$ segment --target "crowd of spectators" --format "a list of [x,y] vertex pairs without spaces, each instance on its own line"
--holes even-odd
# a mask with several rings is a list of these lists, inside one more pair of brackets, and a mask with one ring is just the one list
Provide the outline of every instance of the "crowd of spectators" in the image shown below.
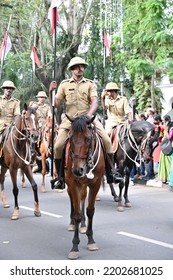
[[136,114],[136,119],[140,120],[144,120],[148,121],[154,125],[154,133],[152,143],[153,148],[151,158],[147,163],[144,161],[142,162],[140,167],[138,169],[134,164],[131,174],[131,185],[133,185],[136,179],[141,179],[146,181],[146,185],[155,186],[159,186],[168,185],[170,188],[170,190],[173,190],[173,153],[168,155],[164,154],[161,148],[161,144],[164,138],[168,138],[173,148],[173,122],[169,115],[165,115],[162,120],[160,115],[155,112],[153,108],[148,108],[147,112],[137,115]]

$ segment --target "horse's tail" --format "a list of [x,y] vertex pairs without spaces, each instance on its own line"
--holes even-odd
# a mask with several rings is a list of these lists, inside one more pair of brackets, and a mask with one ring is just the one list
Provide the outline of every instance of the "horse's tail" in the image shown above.
[[102,186],[104,192],[105,190],[105,185],[106,187],[105,183],[105,180],[104,175],[101,180],[101,184]]

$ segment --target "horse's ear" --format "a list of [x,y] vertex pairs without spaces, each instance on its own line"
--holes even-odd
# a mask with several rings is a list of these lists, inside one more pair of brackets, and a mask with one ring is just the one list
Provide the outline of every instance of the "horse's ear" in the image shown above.
[[91,119],[91,122],[93,122],[96,116],[97,115],[93,115]]
[[26,103],[24,103],[24,110],[27,111],[28,109],[28,107]]
[[66,117],[68,118],[70,122],[73,122],[74,121],[74,117],[72,117],[65,113]]
[[97,115],[93,115],[92,117],[87,120],[87,124],[91,124],[94,120],[96,116]]

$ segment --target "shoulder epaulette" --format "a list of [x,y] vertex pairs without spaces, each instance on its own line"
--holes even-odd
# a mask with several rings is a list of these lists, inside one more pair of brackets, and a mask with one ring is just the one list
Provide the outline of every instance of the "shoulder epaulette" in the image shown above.
[[20,102],[20,100],[18,100],[18,99],[13,97],[13,101],[14,100],[18,102]]
[[71,80],[67,79],[65,80],[64,80],[60,83],[62,84],[66,82],[69,82]]
[[94,81],[89,79],[86,79],[86,81],[88,81],[92,83],[94,83]]

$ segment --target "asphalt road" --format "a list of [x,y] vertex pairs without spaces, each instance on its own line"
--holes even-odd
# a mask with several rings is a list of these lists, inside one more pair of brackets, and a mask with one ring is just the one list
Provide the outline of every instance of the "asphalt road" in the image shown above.
[[[91,252],[87,250],[87,237],[84,235],[80,235],[80,260],[173,260],[173,194],[168,187],[152,187],[140,185],[136,185],[129,188],[129,196],[132,206],[131,208],[126,208],[124,212],[118,212],[116,209],[117,204],[113,201],[108,185],[104,192],[101,188],[99,192],[101,200],[96,202],[96,208],[94,218],[94,238],[99,248],[98,251]],[[73,233],[66,230],[69,223],[69,215],[70,211],[69,200],[66,190],[60,193],[50,188],[50,177],[46,177],[47,193],[40,193],[41,174],[35,174],[35,179],[38,184],[40,205],[42,213],[41,217],[35,217],[33,213],[33,194],[28,182],[26,188],[20,187],[19,199],[20,211],[20,216],[19,220],[13,221],[10,219],[13,207],[13,200],[11,179],[9,175],[6,176],[5,187],[8,201],[12,207],[5,209],[0,204],[0,260],[67,260],[67,256],[72,246],[72,241]]]

